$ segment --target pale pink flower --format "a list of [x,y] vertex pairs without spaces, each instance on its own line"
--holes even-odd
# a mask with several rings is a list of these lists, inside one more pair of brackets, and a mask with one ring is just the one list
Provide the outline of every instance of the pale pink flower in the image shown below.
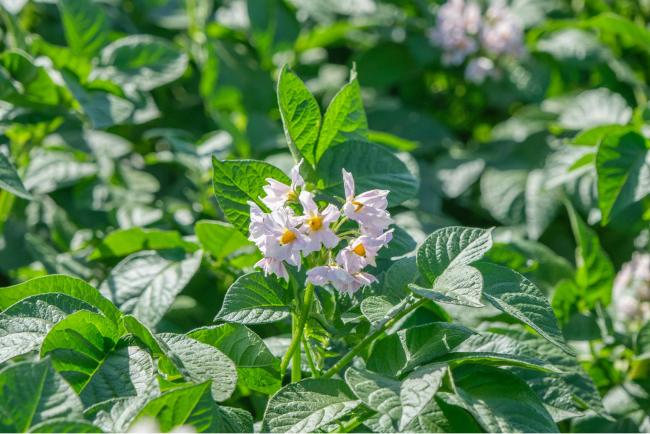
[[473,2],[466,5],[463,0],[450,0],[441,6],[437,14],[435,27],[429,31],[429,37],[432,44],[439,47],[444,51],[442,60],[445,65],[458,65],[462,63],[466,57],[477,52],[479,48],[479,44],[473,36],[478,32],[481,24],[481,11],[480,7],[477,3]]
[[391,229],[376,239],[368,235],[364,235],[358,238],[351,244],[338,252],[336,259],[337,264],[341,266],[350,273],[355,273],[369,265],[376,267],[376,263],[375,259],[380,249],[385,246],[392,238],[392,234],[393,230]]
[[373,190],[365,192],[359,195],[355,195],[355,183],[352,174],[342,169],[344,183],[346,202],[343,207],[343,211],[347,217],[359,223],[363,233],[369,233],[376,237],[380,236],[394,221],[390,218],[390,214],[385,210],[388,204],[387,200],[388,190]]
[[247,202],[250,207],[250,214],[251,222],[249,228],[250,235],[248,239],[253,242],[257,243],[257,240],[261,238],[264,234],[264,220],[265,214],[258,205],[251,201]]
[[321,242],[329,249],[336,247],[340,240],[330,227],[331,223],[337,221],[340,216],[340,212],[335,205],[330,204],[320,213],[317,205],[314,201],[311,193],[307,191],[303,191],[300,195],[300,201],[304,210],[304,222],[300,230],[303,233],[308,234],[310,241],[308,248],[302,253],[307,254],[321,249]]
[[483,25],[480,34],[480,39],[483,46],[487,52],[496,55],[506,54],[515,55],[519,55],[523,54],[525,50],[524,43],[524,29],[516,15],[506,6],[504,1],[495,1],[486,12]]
[[257,239],[256,244],[265,256],[281,261],[285,261],[290,264],[300,268],[301,260],[300,251],[305,249],[309,242],[309,238],[302,234],[294,227],[289,216],[284,210],[280,209],[273,212],[264,218],[264,234],[261,238]]
[[374,282],[376,282],[376,278],[370,274],[359,271],[355,273],[350,275],[352,279],[350,282],[342,284],[340,288],[335,286],[340,292],[347,293],[351,295],[358,291],[361,287],[366,286],[370,286]]
[[298,198],[297,188],[304,185],[305,181],[299,174],[299,169],[304,160],[302,160],[291,169],[292,180],[290,187],[272,178],[267,178],[266,181],[270,184],[263,187],[264,191],[267,193],[266,197],[261,199],[264,204],[274,211],[283,207],[288,202],[296,202]]
[[289,275],[283,262],[272,258],[263,258],[255,264],[255,268],[256,267],[262,268],[266,277],[270,274],[275,274],[278,278],[282,278],[289,282]]
[[338,289],[343,285],[352,282],[353,278],[342,268],[338,266],[319,266],[307,271],[307,276],[306,283],[311,283],[316,286],[323,286],[327,284],[331,284]]
[[488,77],[495,79],[500,78],[500,70],[496,68],[493,61],[486,57],[479,57],[469,61],[465,70],[465,79],[468,81],[478,85],[482,84]]

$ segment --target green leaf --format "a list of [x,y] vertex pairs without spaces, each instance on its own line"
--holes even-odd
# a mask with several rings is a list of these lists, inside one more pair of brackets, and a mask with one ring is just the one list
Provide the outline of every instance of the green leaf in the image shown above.
[[14,304],[0,313],[0,362],[4,362],[16,356],[26,354],[32,351],[39,351],[42,343],[46,335],[56,323],[64,319],[69,315],[81,310],[85,310],[99,314],[99,309],[81,300],[62,294],[51,293],[47,294],[40,294],[28,297]]
[[344,381],[336,379],[310,379],[290,384],[284,387],[270,399],[264,417],[263,427],[265,431],[273,433],[287,433],[312,432],[339,419],[358,407],[361,403],[352,392]]
[[86,406],[113,398],[134,396],[145,387],[147,380],[153,376],[153,361],[149,354],[136,346],[127,346],[126,341],[120,340],[117,326],[104,316],[85,311],[80,311],[68,316],[53,327],[44,340],[41,349],[41,357],[51,356],[54,366],[70,384]]
[[120,324],[121,312],[95,288],[82,280],[62,275],[52,275],[35,278],[21,284],[3,288],[0,288],[0,309],[4,310],[13,304],[32,295],[54,293],[61,293],[81,300],[97,308],[108,318],[115,324]]
[[241,248],[252,244],[242,233],[237,231],[234,227],[218,221],[201,220],[195,224],[195,228],[196,235],[204,250],[210,253],[215,259],[220,260]]
[[273,277],[265,277],[262,272],[254,272],[240,277],[231,286],[226,294],[222,307],[215,320],[245,324],[259,324],[275,322],[288,317],[291,312],[289,305],[290,301],[290,295],[284,287]]
[[242,324],[223,324],[219,326],[196,329],[186,335],[205,344],[210,345],[218,349],[231,359],[236,365],[240,384],[250,389],[271,395],[278,391],[282,385],[279,368],[280,362],[270,351],[259,336]]
[[51,360],[47,358],[36,362],[23,362],[10,365],[0,372],[0,414],[2,414],[2,427],[5,432],[25,432],[36,425],[49,419],[65,417],[83,420],[83,413],[84,407],[81,401],[70,386],[53,367]]
[[409,288],[416,294],[438,302],[473,307],[484,307],[480,300],[482,295],[483,283],[483,278],[481,274],[477,269],[467,265],[457,265],[446,269],[441,275],[436,278],[431,289],[423,288],[415,284],[408,284]]
[[98,171],[98,164],[77,160],[71,153],[46,151],[36,154],[31,160],[25,171],[24,182],[24,186],[28,190],[43,194],[50,193],[61,188],[67,187],[78,183],[79,181],[96,175]]
[[187,284],[200,266],[202,255],[201,250],[189,256],[179,249],[164,251],[145,251],[136,253],[127,257],[111,270],[109,275],[99,288],[100,292],[119,307],[123,313],[131,314],[150,327],[154,327],[162,318],[173,302],[176,297]]
[[650,153],[648,149],[646,139],[639,134],[631,132],[623,135],[608,134],[602,139],[596,155],[596,166],[598,177],[598,200],[602,215],[601,225],[606,225],[610,219],[620,213],[628,206],[642,199],[650,193]]
[[[2,92],[3,98],[16,105],[38,108],[51,109],[60,103],[59,91],[45,69],[41,66],[36,66],[33,59],[26,53],[20,50],[15,49],[6,51],[0,55],[0,70],[3,76],[3,87],[9,85],[8,93]],[[11,83],[11,78],[17,83],[18,87]]]
[[407,140],[405,139],[386,132],[367,130],[367,138],[366,140],[370,142],[392,147],[400,151],[407,152],[412,152],[420,146],[418,142]]
[[417,263],[420,274],[432,284],[447,268],[460,265],[468,265],[481,259],[492,246],[491,230],[477,229],[461,227],[447,227],[436,231],[428,237],[418,250],[417,255]]
[[397,261],[390,267],[386,273],[385,281],[384,285],[387,286],[390,291],[391,299],[390,301],[394,303],[405,298],[407,294],[405,289],[408,284],[416,282],[421,279],[419,273],[415,257],[407,257]]
[[445,378],[449,372],[449,368],[445,365],[435,364],[423,367],[413,372],[401,383],[400,390],[400,398],[402,406],[402,413],[400,421],[400,431],[404,431],[413,420],[424,412],[430,404],[439,388],[441,387]]
[[110,31],[110,23],[108,17],[97,3],[91,0],[59,0],[59,7],[67,41],[69,45],[75,53],[83,57],[90,58],[96,57],[104,46],[109,43]]
[[546,178],[544,171],[540,169],[529,172],[526,184],[525,196],[526,204],[525,212],[526,218],[526,225],[528,236],[531,240],[537,240],[542,236],[547,228],[554,220],[562,203],[563,190],[558,188],[550,189],[544,186]]
[[321,121],[321,116],[318,104],[302,81],[286,65],[282,68],[278,81],[278,102],[287,142],[296,162],[303,158],[313,167],[317,162],[316,149]]
[[631,120],[633,112],[625,100],[622,96],[605,88],[584,91],[571,102],[564,107],[560,114],[558,121],[561,126],[567,129],[574,130],[582,130],[602,126],[614,124],[625,125]]
[[30,35],[33,39],[32,44],[32,48],[35,56],[44,55],[51,59],[54,66],[57,70],[67,69],[71,71],[83,82],[87,79],[92,69],[91,63],[85,58],[77,56],[70,48],[51,44],[45,41],[37,35]]
[[498,309],[512,316],[532,328],[545,338],[560,348],[568,354],[575,355],[567,345],[560,329],[558,321],[546,297],[533,283],[518,273],[505,267],[488,263],[478,263],[474,265],[483,275],[484,283],[483,294],[487,300]]
[[219,205],[228,219],[234,227],[247,237],[249,233],[250,217],[250,207],[246,201],[251,201],[257,204],[263,210],[267,210],[266,206],[260,201],[260,196],[266,196],[263,188],[267,183],[265,178],[271,178],[290,186],[290,180],[281,170],[269,164],[260,161],[250,160],[219,161],[215,156],[212,160],[214,170],[213,175],[213,183],[215,192]]
[[511,366],[547,372],[562,373],[562,371],[546,361],[538,358],[509,354],[503,354],[496,352],[460,352],[456,351],[434,359],[434,363],[443,363],[450,366],[453,369],[458,366],[469,364],[478,364],[486,366]]
[[[186,380],[196,383],[212,380],[211,390],[214,400],[223,401],[229,398],[237,386],[238,376],[235,364],[225,355],[215,347],[203,343],[184,335],[166,333],[158,335],[182,362],[183,367],[187,374]],[[159,361],[158,367],[167,374],[175,374],[167,369],[163,369],[166,362]]]
[[387,296],[372,296],[364,298],[360,307],[363,314],[371,324],[374,330],[379,330],[390,320],[405,308],[408,303],[409,299],[405,298],[397,303],[393,304]]
[[484,171],[480,181],[481,199],[485,207],[495,219],[505,225],[519,225],[525,223],[526,215],[525,216],[526,202],[526,188],[529,172],[525,170],[514,169],[508,170],[502,170],[492,167]]
[[388,415],[394,421],[399,421],[402,416],[402,403],[400,399],[400,381],[381,374],[377,374],[366,370],[360,370],[350,367],[345,373],[345,379],[350,388],[357,397],[368,407],[382,414]]
[[476,365],[470,365],[454,370],[453,375],[457,392],[465,403],[466,407],[484,429],[488,432],[559,432],[557,426],[541,401],[524,381],[508,371],[492,367]]
[[316,172],[319,179],[318,188],[324,194],[331,197],[335,196],[344,197],[345,195],[342,174],[342,168],[353,174],[355,182],[355,193],[358,195],[366,191],[377,189],[390,191],[387,198],[389,207],[395,206],[416,196],[418,189],[418,182],[410,172],[405,164],[391,152],[385,148],[369,142],[351,140],[327,150],[319,160]]
[[143,91],[148,91],[169,83],[181,77],[187,68],[188,62],[188,56],[180,51],[172,44],[165,39],[148,35],[132,35],[117,40],[104,48],[101,53],[101,66],[93,71],[91,78],[110,81],[121,86],[132,85]]
[[636,338],[635,349],[636,359],[645,359],[650,358],[650,321],[647,321],[641,328],[638,333]]
[[359,84],[356,72],[353,70],[350,77],[350,82],[339,91],[331,102],[323,118],[323,123],[316,150],[315,162],[318,162],[325,151],[330,148],[350,140],[355,140],[368,141],[368,128],[367,121],[361,97]]
[[401,330],[375,343],[366,364],[367,369],[379,373],[391,376],[396,376],[409,371],[421,364],[426,363],[449,352],[472,335],[473,331],[463,326],[449,323],[433,323]]
[[414,251],[417,246],[416,241],[404,229],[394,224],[388,228],[394,229],[393,238],[387,246],[379,250],[378,258],[383,259],[390,259],[406,255]]
[[19,197],[29,200],[34,200],[34,198],[25,188],[15,169],[9,160],[4,154],[0,153],[0,188]]
[[93,260],[127,256],[133,253],[145,250],[157,250],[178,248],[182,248],[186,251],[191,253],[196,251],[200,248],[196,244],[183,239],[179,232],[175,231],[165,231],[157,229],[146,229],[138,227],[133,228],[113,231],[103,239],[101,244],[97,246],[88,258],[88,260]]
[[102,430],[91,423],[86,421],[64,418],[57,418],[42,422],[32,427],[29,432],[32,433],[102,433]]

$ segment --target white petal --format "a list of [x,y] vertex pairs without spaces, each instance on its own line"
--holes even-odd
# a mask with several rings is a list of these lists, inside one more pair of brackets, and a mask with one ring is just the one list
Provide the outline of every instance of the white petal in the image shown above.
[[348,172],[344,169],[342,169],[343,180],[344,182],[345,194],[346,200],[350,201],[354,198],[355,192],[355,183],[352,174]]
[[318,214],[318,205],[314,202],[312,193],[306,191],[302,191],[299,198],[304,210],[304,214],[310,218],[316,217]]

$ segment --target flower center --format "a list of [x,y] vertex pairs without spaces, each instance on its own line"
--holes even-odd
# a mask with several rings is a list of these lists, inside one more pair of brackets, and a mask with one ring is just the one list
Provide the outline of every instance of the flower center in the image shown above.
[[299,200],[297,193],[293,190],[291,190],[287,195],[287,201],[290,202],[298,202]]
[[358,255],[358,256],[365,257],[366,253],[366,252],[362,244],[360,242],[352,251]]
[[310,228],[314,231],[320,229],[322,225],[322,221],[320,217],[315,217],[313,218],[308,220],[307,222]]
[[279,242],[283,245],[290,243],[296,239],[296,235],[291,231],[290,230],[286,230],[284,234],[282,236]]
[[354,201],[351,202],[351,203],[357,206],[357,207],[354,212],[358,212],[363,206],[361,203]]

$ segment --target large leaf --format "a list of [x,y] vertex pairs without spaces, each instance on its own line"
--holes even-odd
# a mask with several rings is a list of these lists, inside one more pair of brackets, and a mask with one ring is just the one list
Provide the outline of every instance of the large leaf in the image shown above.
[[147,229],[135,227],[129,229],[113,231],[103,239],[101,244],[95,248],[87,260],[103,259],[126,256],[144,250],[156,250],[178,248],[182,248],[189,252],[194,252],[199,249],[196,244],[184,240],[178,231],[165,231],[157,229]]
[[96,57],[99,53],[101,49],[109,43],[110,31],[110,23],[108,17],[97,3],[92,0],[59,0],[59,7],[67,41],[69,45],[75,53],[83,57],[89,58]]
[[397,303],[393,303],[387,296],[370,296],[369,297],[365,297],[360,306],[361,311],[371,324],[374,330],[380,330],[386,323],[397,315],[408,303],[409,299],[405,298]]
[[16,105],[37,108],[50,109],[60,103],[59,91],[43,66],[36,66],[33,59],[26,53],[20,50],[15,49],[3,52],[0,56],[0,95],[9,102]]
[[461,227],[447,227],[436,231],[428,237],[418,250],[417,255],[417,263],[420,274],[432,283],[448,268],[460,265],[468,265],[479,260],[492,246],[491,230],[477,229]]
[[13,166],[5,155],[0,152],[0,188],[19,197],[29,200],[34,200],[33,196],[27,191]]
[[613,217],[621,212],[628,206],[642,199],[650,193],[650,152],[648,152],[647,140],[639,134],[631,132],[626,134],[614,134],[606,135],[600,143],[596,157],[596,166],[598,177],[598,196],[599,206],[602,212],[602,219],[601,224],[605,225]]
[[611,92],[605,88],[589,90],[582,93],[571,102],[563,108],[558,121],[562,127],[574,130],[582,130],[605,125],[615,124],[624,125],[628,123],[632,117],[632,110],[622,96]]
[[331,197],[335,196],[344,197],[345,195],[342,174],[342,168],[353,174],[355,182],[355,193],[358,195],[366,191],[377,189],[390,191],[387,198],[389,207],[395,206],[414,197],[418,190],[418,182],[410,172],[405,164],[391,152],[385,148],[369,142],[351,140],[327,150],[319,160],[316,172],[319,178],[318,188],[322,193]]
[[361,403],[352,392],[344,381],[335,379],[306,379],[296,383],[289,384],[283,388],[270,399],[264,417],[264,430],[273,433],[289,433],[312,432],[337,420],[356,408]]
[[40,351],[41,344],[52,327],[69,315],[81,310],[92,312],[99,314],[99,309],[81,300],[62,294],[51,293],[47,294],[40,294],[28,297],[16,303],[0,313],[0,363],[8,359],[34,351]]
[[350,83],[346,85],[339,91],[331,102],[323,118],[323,122],[316,149],[315,161],[317,162],[328,148],[332,147],[350,140],[368,140],[368,130],[367,121],[361,97],[359,83],[355,71],[351,71]]
[[514,169],[506,170],[502,170],[490,167],[483,174],[480,181],[481,197],[481,201],[493,217],[498,221],[505,225],[515,225],[524,224],[526,217],[526,191],[527,179],[529,174],[527,170]]
[[84,161],[80,161],[71,154],[62,152],[40,152],[33,157],[27,167],[24,178],[24,185],[27,190],[33,191],[39,193],[49,193],[54,191],[77,183],[81,180],[96,175],[98,171],[98,166],[94,163]]
[[321,116],[318,104],[302,81],[285,65],[280,74],[278,81],[278,101],[287,141],[295,160],[299,161],[302,157],[312,166],[316,164],[316,148],[321,122]]
[[526,219],[526,224],[528,235],[531,240],[537,240],[542,236],[546,229],[554,220],[562,203],[562,190],[558,188],[552,189],[547,188],[544,184],[546,178],[542,170],[535,170],[530,173],[527,178],[525,195],[526,203],[525,211]]
[[400,390],[400,398],[402,406],[402,413],[400,421],[400,430],[404,431],[412,421],[426,410],[432,401],[437,391],[442,385],[446,375],[449,373],[449,369],[446,365],[440,364],[434,364],[419,369],[413,372],[401,383]]
[[561,373],[561,370],[542,359],[533,357],[509,354],[503,354],[496,352],[463,352],[455,351],[434,359],[434,363],[443,363],[450,366],[452,369],[458,366],[466,364],[477,364],[489,366],[511,366],[547,372]]
[[171,82],[182,76],[188,66],[188,56],[180,51],[173,45],[164,39],[148,35],[132,35],[117,40],[104,48],[101,54],[101,67],[93,71],[92,77],[111,81],[119,85],[135,85],[139,90],[148,91]]
[[[225,355],[215,347],[200,342],[185,335],[179,335],[166,333],[157,335],[181,361],[185,372],[185,379],[195,383],[212,380],[211,392],[215,401],[223,401],[229,398],[237,385],[238,376],[235,364]],[[168,375],[174,375],[177,368],[169,365],[168,360],[160,361],[158,367]]]
[[41,357],[50,356],[54,366],[70,384],[86,406],[113,398],[135,396],[139,391],[144,389],[149,378],[153,377],[153,363],[150,355],[137,346],[128,346],[127,341],[120,340],[117,326],[104,316],[85,311],[80,311],[68,316],[53,327],[44,340],[41,349]]
[[281,388],[282,384],[279,367],[280,361],[270,351],[259,336],[242,324],[223,324],[219,326],[202,328],[189,332],[188,336],[200,342],[213,346],[221,351],[235,363],[240,383],[250,389],[271,395]]
[[248,237],[249,232],[250,218],[250,207],[246,201],[253,201],[263,210],[267,210],[266,206],[260,201],[260,196],[266,196],[263,188],[267,183],[265,178],[272,178],[287,185],[291,184],[289,178],[279,169],[269,164],[260,161],[250,160],[220,161],[214,156],[212,160],[214,170],[213,175],[213,183],[215,192],[219,205],[228,219],[236,229]]
[[274,322],[288,317],[291,312],[289,305],[290,301],[290,295],[284,287],[273,277],[265,277],[262,272],[254,272],[240,277],[231,286],[226,294],[222,307],[215,319],[223,321],[244,324],[258,324]]
[[81,300],[97,308],[108,318],[116,324],[121,323],[120,318],[122,315],[119,310],[96,289],[82,280],[62,275],[51,275],[33,279],[18,285],[2,288],[0,288],[0,309],[4,310],[13,304],[32,295],[54,293],[61,293]]
[[410,328],[402,330],[379,341],[374,345],[366,364],[368,369],[375,372],[391,376],[396,376],[409,371],[421,364],[446,354],[475,333],[466,327],[454,324],[439,322]]
[[215,221],[202,220],[195,224],[195,229],[196,235],[204,250],[210,253],[215,259],[220,260],[241,248],[252,244],[242,233],[237,231],[233,226],[221,222]]
[[365,405],[374,410],[389,417],[394,421],[399,421],[402,416],[402,403],[400,399],[400,381],[391,378],[382,374],[378,374],[365,370],[360,370],[350,367],[345,374],[345,380],[353,392]]
[[572,351],[567,345],[563,336],[558,321],[545,295],[530,281],[518,273],[505,267],[488,263],[478,263],[474,265],[483,275],[484,283],[483,296],[498,309],[507,313],[532,328],[545,338],[560,348],[568,354],[573,355]]
[[480,301],[482,294],[483,282],[483,278],[481,274],[477,269],[467,265],[458,265],[449,268],[436,278],[431,289],[423,288],[414,284],[409,284],[409,288],[415,293],[419,295],[433,300],[437,302],[447,303],[475,307],[484,307]]
[[508,371],[492,367],[474,365],[456,369],[453,374],[457,392],[481,426],[488,432],[559,432],[557,426],[541,401],[524,381]]
[[2,428],[6,432],[25,432],[36,425],[49,419],[61,417],[72,419],[83,420],[83,414],[84,406],[76,393],[54,368],[50,359],[48,358],[35,362],[23,362],[11,365],[0,371],[0,409]]
[[123,313],[132,314],[146,325],[153,328],[162,318],[171,305],[178,294],[186,285],[200,266],[202,254],[200,250],[187,258],[184,251],[175,249],[167,251],[147,251],[136,253],[126,258],[111,270],[110,274],[100,287],[100,292],[118,306]]

